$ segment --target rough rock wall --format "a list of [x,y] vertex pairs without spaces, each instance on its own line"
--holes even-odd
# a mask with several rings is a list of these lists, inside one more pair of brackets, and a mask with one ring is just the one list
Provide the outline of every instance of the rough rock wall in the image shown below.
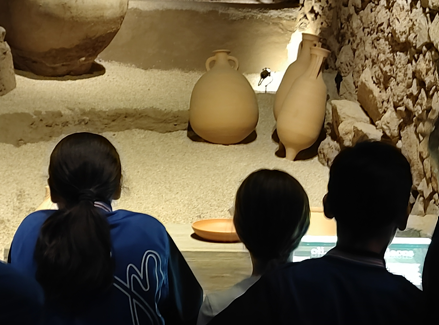
[[[340,10],[340,32],[338,36],[339,48],[336,64],[340,79],[339,95],[345,101],[333,101],[332,106],[332,115],[348,102],[358,101],[370,119],[369,123],[375,131],[382,132],[383,138],[387,138],[399,146],[410,162],[412,169],[414,185],[411,199],[414,204],[412,214],[418,215],[433,214],[437,215],[439,199],[435,167],[430,162],[428,150],[428,136],[439,114],[438,74],[439,64],[439,0],[343,0]],[[333,123],[332,138],[337,138],[344,129],[341,124]],[[347,138],[340,137],[337,141],[342,147],[345,143]],[[352,127],[349,131],[351,142],[353,132]]]
[[340,22],[341,4],[340,0],[300,0],[300,8],[296,20],[296,29],[301,32],[306,32],[316,34],[322,37],[323,48],[324,47],[332,51],[326,61],[327,69],[336,69],[336,60],[339,49],[340,27]]

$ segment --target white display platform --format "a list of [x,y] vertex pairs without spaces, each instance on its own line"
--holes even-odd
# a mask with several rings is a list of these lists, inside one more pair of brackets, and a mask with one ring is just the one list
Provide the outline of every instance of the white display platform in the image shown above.
[[[386,252],[385,257],[387,269],[392,273],[401,275],[405,277],[415,285],[420,288],[422,283],[422,273],[424,260],[431,240],[428,238],[395,237]],[[167,224],[166,228],[173,238],[179,248],[184,254],[188,252],[211,252],[215,257],[214,253],[235,253],[239,255],[248,252],[242,243],[215,243],[194,238],[190,225],[185,225]],[[298,262],[306,259],[322,257],[337,244],[337,236],[311,236],[307,235],[303,237],[297,249],[293,253],[293,261]]]
[[[422,282],[422,273],[425,256],[431,241],[429,238],[417,238],[395,237],[385,253],[385,257],[387,269],[392,273],[402,275],[418,287],[421,288]],[[296,262],[311,258],[316,258],[324,256],[328,251],[334,247],[337,241],[337,236],[304,236],[298,248],[293,253],[293,261]]]

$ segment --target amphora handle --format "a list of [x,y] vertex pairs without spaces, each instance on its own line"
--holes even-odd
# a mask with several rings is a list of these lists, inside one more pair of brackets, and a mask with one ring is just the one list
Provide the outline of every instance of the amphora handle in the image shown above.
[[[229,56],[227,57],[228,61],[233,61],[234,63],[233,69],[238,70],[239,66],[239,62],[237,58],[232,56]],[[211,67],[210,66],[213,61],[216,61],[216,57],[215,56],[208,58],[206,61],[206,70],[209,71],[210,71]]]

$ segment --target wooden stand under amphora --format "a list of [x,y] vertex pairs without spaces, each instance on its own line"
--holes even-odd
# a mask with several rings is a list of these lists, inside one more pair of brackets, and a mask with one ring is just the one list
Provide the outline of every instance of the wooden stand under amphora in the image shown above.
[[324,121],[326,106],[327,89],[322,76],[322,64],[325,58],[329,55],[330,51],[319,47],[315,47],[310,49],[311,57],[311,62],[306,72],[296,79],[287,95],[277,120],[277,130],[280,141],[285,147],[286,151],[286,158],[290,160],[294,160],[298,152],[311,146],[317,139],[319,135]]
[[119,30],[128,9],[128,0],[0,0],[0,25],[4,26],[8,32],[6,39],[11,47],[15,65],[18,69],[30,71],[38,75],[47,76],[80,75],[89,72],[97,55],[106,48]]
[[302,35],[302,41],[299,46],[298,56],[296,60],[289,65],[283,77],[275,96],[274,106],[273,111],[276,121],[285,99],[291,87],[295,80],[303,74],[308,68],[311,61],[311,56],[310,51],[312,47],[320,47],[320,42],[319,44],[320,37],[316,35],[304,33]]
[[254,130],[258,121],[259,114],[255,92],[245,77],[237,71],[239,66],[238,60],[234,57],[229,55],[230,50],[216,50],[213,57],[208,58],[206,62],[206,67],[207,71],[197,82],[194,87],[191,97],[189,115],[190,124],[194,132],[206,141],[219,144],[235,144],[240,142],[250,135]]

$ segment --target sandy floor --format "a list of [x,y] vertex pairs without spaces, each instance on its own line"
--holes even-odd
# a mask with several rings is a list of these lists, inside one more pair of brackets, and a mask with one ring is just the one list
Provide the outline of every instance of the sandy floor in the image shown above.
[[[260,118],[257,128],[257,138],[254,142],[244,145],[224,146],[198,142],[194,142],[187,137],[186,131],[180,131],[165,133],[136,129],[116,132],[103,132],[116,146],[121,156],[124,170],[124,189],[121,198],[114,207],[139,211],[153,215],[164,223],[190,223],[200,219],[229,217],[229,209],[233,204],[235,192],[241,181],[251,172],[260,168],[278,168],[289,172],[301,182],[309,194],[311,205],[320,206],[325,190],[328,177],[328,169],[320,164],[316,158],[305,161],[291,162],[274,156],[278,145],[271,140],[271,135],[274,125],[272,110],[274,96],[270,94],[258,94]],[[25,144],[18,147],[11,144],[0,143],[0,242],[0,249],[9,246],[16,228],[27,214],[31,212],[42,202],[47,175],[48,158],[59,137],[51,140]],[[13,91],[16,101],[4,97],[0,101],[0,114],[8,102],[8,113],[11,106],[18,101],[22,105],[27,105],[23,110],[29,110],[31,96],[27,101],[16,93],[32,92],[33,85],[41,83],[19,76],[19,85],[27,84]],[[74,105],[77,93],[64,94],[63,103],[66,107]],[[80,91],[82,87],[78,83],[90,83],[90,79],[74,81],[76,91]],[[46,99],[46,105],[56,105],[45,109],[54,109],[59,107],[59,100],[54,104]],[[66,92],[65,82],[58,81]],[[99,78],[94,78],[94,84],[100,84]],[[138,102],[146,101],[144,96],[139,98]],[[177,103],[175,97],[170,104]],[[81,98],[81,106],[86,105]],[[98,85],[100,90],[106,88]],[[110,77],[102,78],[103,82]],[[52,84],[56,81],[45,81]]]
[[[275,123],[272,113],[274,94],[257,93],[260,113],[256,141],[243,145],[224,146],[191,141],[186,132],[190,95],[194,84],[201,74],[192,72],[147,70],[124,66],[116,63],[103,62],[106,73],[87,78],[39,79],[27,72],[17,76],[17,88],[0,99],[0,250],[9,246],[15,231],[23,218],[34,210],[43,201],[47,176],[48,158],[54,146],[64,134],[82,130],[87,130],[104,134],[115,144],[121,155],[124,172],[124,187],[121,200],[114,203],[115,207],[143,212],[154,216],[166,224],[174,223],[189,224],[200,219],[229,217],[235,193],[241,181],[251,172],[260,168],[277,168],[289,172],[301,182],[308,193],[312,206],[321,206],[328,178],[328,169],[320,164],[316,158],[292,162],[276,157],[277,144],[271,140],[271,136]],[[437,216],[413,217],[409,219],[409,228],[421,230],[423,235],[431,235]],[[327,72],[324,76],[330,98],[334,98],[334,76]],[[253,86],[258,83],[258,75],[247,76]]]

